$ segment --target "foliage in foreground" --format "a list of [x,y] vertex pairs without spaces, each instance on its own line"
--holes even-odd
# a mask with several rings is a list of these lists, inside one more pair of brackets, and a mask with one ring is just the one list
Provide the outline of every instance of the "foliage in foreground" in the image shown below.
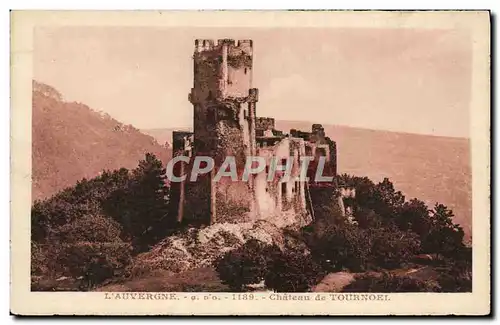
[[302,292],[306,291],[320,280],[324,274],[320,266],[312,259],[310,255],[304,255],[302,252],[289,250],[283,252],[277,246],[265,244],[256,240],[251,240],[236,250],[227,253],[213,264],[222,282],[228,285],[232,291],[247,291],[250,284],[257,284],[264,281],[265,286],[278,292]]
[[270,246],[256,240],[250,240],[241,247],[226,254],[214,263],[215,268],[224,284],[228,285],[232,291],[243,291],[246,285],[258,283],[262,281],[268,272],[268,268],[273,256],[275,256],[280,249],[275,246]]
[[[266,286],[271,289],[288,292],[309,290],[318,281],[320,276],[330,272],[346,271],[350,272],[383,271],[414,267],[413,257],[419,254],[432,254],[437,257],[436,263],[446,264],[446,268],[435,282],[425,282],[415,278],[387,273],[380,277],[367,276],[356,280],[347,290],[390,292],[451,291],[470,291],[472,283],[470,273],[471,256],[463,242],[463,231],[459,225],[453,223],[453,212],[438,202],[431,211],[422,201],[415,198],[407,202],[401,192],[397,191],[387,178],[375,185],[370,179],[343,175],[339,177],[339,184],[355,187],[357,196],[345,200],[353,212],[354,223],[340,217],[339,212],[332,208],[332,195],[315,195],[316,202],[324,207],[313,224],[303,228],[298,236],[307,245],[310,255],[291,250],[280,251],[263,249],[257,245],[252,247],[243,247],[236,252],[227,254],[223,259],[224,269],[218,268],[220,277],[227,283],[236,283],[233,290],[245,290],[245,284],[255,283],[264,278]],[[470,265],[462,268],[462,264]]]
[[343,289],[343,292],[439,292],[439,286],[429,281],[424,281],[403,275],[396,275],[388,273],[385,273],[380,276],[376,275],[364,275],[357,278]]
[[265,285],[270,289],[272,289],[277,292],[306,292],[310,290],[312,286],[318,283],[326,274],[319,264],[314,261],[310,255],[306,255],[293,251],[285,251],[275,256],[271,261],[267,275],[265,277]]
[[91,180],[82,179],[74,187],[68,188],[49,199],[35,202],[32,208],[32,275],[50,277],[68,276],[75,279],[80,279],[82,289],[90,289],[112,278],[124,276],[126,267],[136,253],[146,250],[166,235],[171,227],[167,220],[168,194],[165,184],[165,170],[159,160],[153,155],[147,154],[136,169],[129,171],[123,168],[112,172],[106,171]]
[[[279,292],[306,292],[327,273],[339,271],[362,272],[370,270],[388,270],[407,267],[415,254],[423,253],[434,254],[451,265],[438,278],[439,290],[449,292],[472,291],[471,255],[463,243],[463,230],[453,222],[453,212],[443,205],[437,203],[432,210],[416,198],[408,202],[387,178],[377,185],[365,178],[342,175],[338,180],[356,188],[356,197],[345,201],[351,209],[355,223],[343,220],[330,202],[326,202],[320,218],[297,233],[300,242],[306,243],[306,250],[281,249],[253,240],[218,259],[214,265],[221,281],[233,291],[246,291],[249,285],[264,281],[267,287]],[[94,179],[81,181],[74,187],[66,189],[48,200],[35,203],[32,209],[32,275],[68,276],[80,280],[80,290],[91,289],[112,279],[126,276],[126,269],[135,254],[146,251],[153,245],[167,236],[174,226],[168,219],[168,190],[165,186],[165,171],[161,163],[152,155],[148,155],[133,172],[123,169],[110,172],[106,171]],[[436,286],[411,278],[386,274],[381,277],[361,278],[345,290],[354,290],[388,292],[436,291]],[[323,195],[322,200],[331,200],[331,195]]]

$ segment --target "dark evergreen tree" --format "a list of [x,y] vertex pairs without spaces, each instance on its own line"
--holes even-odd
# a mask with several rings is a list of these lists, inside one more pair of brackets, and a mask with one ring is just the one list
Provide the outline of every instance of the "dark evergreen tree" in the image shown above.
[[431,213],[429,233],[424,237],[423,246],[423,251],[430,253],[435,253],[444,257],[459,256],[465,248],[463,243],[464,231],[459,225],[453,222],[453,212],[442,204],[437,203]]
[[112,194],[104,205],[106,212],[121,223],[125,231],[129,235],[133,242],[133,246],[139,251],[143,251],[166,235],[171,225],[168,218],[168,188],[166,185],[166,171],[161,161],[152,154],[147,153],[144,160],[141,160],[138,167],[132,171],[131,178],[127,187],[119,189]]

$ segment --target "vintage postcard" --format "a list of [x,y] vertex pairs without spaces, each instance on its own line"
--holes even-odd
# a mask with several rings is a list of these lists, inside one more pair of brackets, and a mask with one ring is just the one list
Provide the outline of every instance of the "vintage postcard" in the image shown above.
[[488,315],[490,311],[490,16],[489,11],[106,11],[13,11],[11,15],[12,126],[11,187],[11,312],[20,315]]

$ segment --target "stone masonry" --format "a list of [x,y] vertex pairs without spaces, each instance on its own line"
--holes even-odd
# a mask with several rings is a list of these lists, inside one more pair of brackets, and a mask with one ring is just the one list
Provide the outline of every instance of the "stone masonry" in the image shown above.
[[[179,222],[194,224],[211,224],[219,222],[236,223],[275,217],[285,212],[314,216],[314,212],[309,191],[310,187],[319,186],[313,182],[297,181],[293,177],[299,175],[299,159],[303,156],[326,156],[327,164],[324,175],[336,176],[336,144],[325,136],[324,130],[320,124],[314,124],[309,133],[291,129],[289,135],[275,129],[274,118],[264,117],[257,117],[256,108],[259,95],[258,89],[252,87],[253,53],[253,42],[249,40],[241,40],[221,39],[216,41],[199,39],[195,41],[195,46],[193,58],[194,82],[189,97],[194,109],[193,132],[174,131],[173,136],[173,156],[182,155],[192,157],[191,163],[177,163],[174,172],[179,175],[189,173],[194,156],[211,156],[215,162],[215,171],[199,176],[197,182],[171,183],[171,207]],[[235,156],[238,172],[243,170],[246,157],[256,155],[264,157],[267,165],[265,170],[261,173],[251,176],[248,182],[232,180],[228,177],[224,177],[218,182],[213,181],[214,174],[227,156]],[[282,182],[278,176],[271,181],[266,180],[272,156],[282,161],[290,156],[294,162],[290,181]],[[335,187],[334,183],[326,186]]]

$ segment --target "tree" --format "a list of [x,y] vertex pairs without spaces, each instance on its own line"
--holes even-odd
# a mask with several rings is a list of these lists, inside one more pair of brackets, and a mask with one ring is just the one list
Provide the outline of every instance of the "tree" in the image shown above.
[[390,182],[388,178],[384,178],[384,180],[376,185],[374,191],[372,201],[373,206],[370,207],[379,215],[388,222],[392,222],[398,215],[405,201],[405,198],[400,191],[396,191],[392,182]]
[[435,253],[444,256],[453,256],[462,251],[465,247],[463,243],[464,231],[459,225],[454,223],[453,220],[454,215],[452,211],[442,204],[437,203],[431,212],[430,223],[430,232],[424,237],[423,244],[423,250],[428,253]]
[[344,217],[342,216],[342,212],[336,201],[336,195],[338,195],[333,187],[311,187],[310,190],[311,197],[314,208],[314,212],[316,220],[321,220],[326,222],[335,224],[344,221]]
[[424,202],[415,198],[407,202],[404,203],[401,209],[398,217],[395,221],[399,228],[403,230],[411,230],[417,234],[422,237],[426,235],[430,229],[430,212],[427,206]]
[[373,228],[378,228],[383,226],[383,221],[381,217],[375,213],[372,209],[361,207],[356,206],[354,209],[354,218],[360,228],[366,229]]
[[168,188],[166,185],[166,172],[161,162],[152,154],[147,153],[145,159],[140,161],[138,167],[132,171],[130,180],[127,187],[121,188],[113,192],[106,201],[103,207],[106,213],[111,216],[120,223],[133,242],[134,247],[140,252],[148,249],[150,245],[154,244],[166,235],[168,229],[173,226],[169,224],[168,213]]
[[264,279],[268,271],[268,266],[273,257],[280,251],[278,247],[265,244],[257,240],[252,239],[239,248],[227,253],[221,258],[214,262],[215,268],[222,282],[230,287],[231,290],[237,292],[244,291],[246,285],[258,283]]

